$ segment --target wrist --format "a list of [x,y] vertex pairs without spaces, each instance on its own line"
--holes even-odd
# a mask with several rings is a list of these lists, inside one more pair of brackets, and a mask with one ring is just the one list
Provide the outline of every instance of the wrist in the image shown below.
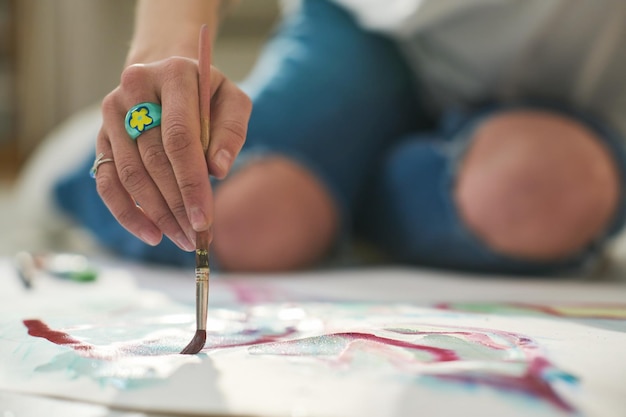
[[221,2],[217,0],[181,0],[175,3],[170,0],[143,0],[138,2],[134,34],[125,62],[126,66],[138,63],[149,63],[175,56],[197,59],[199,34],[202,24],[206,23],[211,30],[211,39],[215,38],[219,21],[219,9]]
[[133,43],[130,48],[125,61],[125,67],[134,64],[155,62],[173,56],[179,56],[197,59],[197,39],[182,39],[174,41],[170,39],[167,43],[149,42],[141,42]]

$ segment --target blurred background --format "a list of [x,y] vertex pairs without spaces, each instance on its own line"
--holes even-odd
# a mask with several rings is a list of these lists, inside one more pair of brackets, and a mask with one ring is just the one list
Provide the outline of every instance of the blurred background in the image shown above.
[[[116,86],[132,31],[134,2],[125,0],[0,0],[0,142],[3,152],[2,169],[12,171],[15,167],[10,164],[27,156],[51,129],[79,110],[98,101]],[[224,22],[214,53],[214,63],[234,80],[240,80],[246,75],[255,59],[259,48],[268,35],[278,15],[277,0],[243,0],[229,15]]]
[[[98,106],[102,98],[117,85],[132,32],[134,1],[124,0],[0,0],[0,229],[5,237],[0,237],[0,255],[14,254],[15,239],[7,239],[7,233],[17,216],[13,192],[20,174],[35,151],[47,137],[72,116]],[[271,33],[280,13],[278,0],[241,0],[223,22],[214,50],[213,63],[234,81],[241,81],[250,70],[263,44]]]
[[[99,126],[99,104],[102,98],[117,85],[131,35],[135,2],[128,0],[0,0],[0,256],[12,255],[23,249],[60,248],[87,249],[89,238],[81,235],[65,245],[61,243],[61,234],[53,231],[62,231],[64,239],[71,224],[39,217],[39,222],[20,223],[19,219],[29,219],[28,211],[50,212],[44,193],[47,175],[24,177],[23,173],[34,171],[26,168],[45,166],[61,168],[71,162],[71,155],[60,154],[42,161],[33,157],[43,144],[58,141],[71,134],[81,139],[85,127],[86,146],[94,146],[88,142],[94,123]],[[251,69],[264,43],[269,37],[280,16],[280,0],[240,0],[223,22],[214,49],[213,63],[235,82],[243,80]],[[626,232],[613,248],[613,258],[623,265],[619,270],[626,271]],[[89,116],[77,121],[75,117],[85,113]],[[28,189],[29,193],[17,193],[16,189]]]

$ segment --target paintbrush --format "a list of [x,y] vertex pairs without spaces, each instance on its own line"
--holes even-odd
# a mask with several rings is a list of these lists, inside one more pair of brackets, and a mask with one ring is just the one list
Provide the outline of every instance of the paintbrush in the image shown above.
[[27,290],[32,288],[34,279],[37,271],[36,264],[34,258],[31,253],[26,251],[22,251],[15,255],[14,260],[16,269],[19,277],[22,283]]
[[[209,266],[209,231],[196,232],[195,270],[196,290],[196,332],[192,340],[180,353],[185,354],[196,354],[203,348],[206,341],[206,328],[208,304],[209,278],[210,271]],[[205,156],[208,148],[210,135],[210,110],[211,92],[210,79],[211,57],[211,46],[208,28],[206,24],[201,27],[199,39],[199,102],[201,131],[200,133],[203,151]]]

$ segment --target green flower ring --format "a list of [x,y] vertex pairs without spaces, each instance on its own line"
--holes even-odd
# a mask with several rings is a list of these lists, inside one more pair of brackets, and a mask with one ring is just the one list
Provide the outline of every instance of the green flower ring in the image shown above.
[[161,107],[159,104],[147,102],[143,102],[132,107],[127,113],[125,119],[125,127],[127,132],[132,139],[135,140],[144,132],[160,125],[161,123]]

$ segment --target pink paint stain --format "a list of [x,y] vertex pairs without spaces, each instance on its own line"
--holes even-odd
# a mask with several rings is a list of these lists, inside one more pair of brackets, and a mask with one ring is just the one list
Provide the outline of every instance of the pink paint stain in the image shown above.
[[[508,332],[483,329],[448,330],[445,326],[438,326],[441,330],[384,329],[387,333],[402,335],[404,339],[411,336],[420,339],[421,343],[376,335],[364,332],[342,332],[312,337],[296,338],[299,334],[295,327],[287,327],[277,331],[266,329],[248,329],[232,334],[209,334],[204,352],[222,348],[248,347],[250,354],[328,358],[339,364],[350,365],[356,352],[371,352],[387,360],[400,371],[418,376],[430,377],[449,382],[485,386],[506,392],[520,393],[546,402],[563,411],[574,412],[573,407],[559,397],[549,382],[553,374],[566,381],[576,381],[572,377],[560,371],[540,354],[539,346],[529,338]],[[46,339],[54,344],[71,348],[81,356],[86,358],[112,361],[123,356],[143,356],[175,352],[164,352],[157,347],[151,349],[150,342],[158,345],[158,341],[144,341],[119,345],[114,348],[93,345],[80,340],[63,331],[52,329],[39,319],[23,320],[30,336]],[[521,357],[481,359],[491,363],[497,362],[506,365],[525,365],[522,375],[512,375],[492,370],[488,367],[481,369],[464,367],[467,360],[461,351],[450,348],[450,340],[437,339],[445,346],[435,346],[430,337],[452,337],[472,346],[481,346],[495,352],[513,351],[522,353]],[[429,371],[428,366],[439,363],[450,364],[445,373]],[[453,368],[455,362],[459,364],[458,370]]]
[[[415,343],[363,333],[350,332],[332,334],[288,341],[277,342],[260,346],[251,350],[251,354],[291,356],[311,356],[334,357],[335,363],[346,365],[353,361],[355,351],[372,351],[383,357],[403,372],[413,372],[417,375],[431,377],[444,381],[492,387],[499,390],[524,394],[532,398],[543,400],[563,411],[572,413],[576,410],[560,397],[550,384],[549,378],[554,372],[567,381],[575,381],[574,377],[558,371],[556,367],[546,359],[540,356],[538,346],[528,338],[510,333],[490,330],[479,330],[471,332],[459,331],[420,332],[403,329],[387,329],[392,333],[421,336],[450,336],[461,337],[468,342],[481,345],[494,350],[521,349],[524,355],[523,359],[511,360],[498,360],[504,364],[514,365],[521,363],[527,365],[524,373],[519,376],[502,374],[493,370],[467,369],[461,354],[450,349]],[[459,362],[458,370],[448,369],[447,373],[431,372],[423,364],[435,364],[445,362],[451,363]],[[403,354],[403,350],[424,352],[429,354],[430,360],[420,360]],[[497,343],[486,331],[508,342],[507,344]],[[400,348],[393,352],[388,348]],[[367,344],[368,348],[362,345]]]
[[[432,356],[433,360],[437,362],[455,361],[459,359],[458,355],[452,350],[408,342],[406,341],[382,337],[367,333],[355,332],[343,332],[322,336],[286,341],[277,342],[255,351],[256,354],[271,354],[276,352],[277,347],[283,356],[302,356],[302,344],[310,344],[316,347],[316,352],[313,352],[314,355],[327,355],[331,354],[335,351],[337,346],[341,344],[346,345],[341,350],[340,356],[344,359],[352,344],[359,341],[402,348],[414,351],[424,352]],[[312,353],[310,349],[306,349],[308,354]]]
[[[550,384],[549,379],[550,374],[557,368],[545,358],[541,356],[539,346],[529,338],[512,333],[502,331],[482,330],[478,332],[450,332],[442,334],[465,336],[468,340],[493,349],[507,349],[506,345],[495,343],[486,331],[506,341],[509,346],[518,347],[525,356],[523,362],[527,364],[526,370],[522,376],[501,375],[494,373],[479,372],[475,373],[459,373],[451,375],[439,375],[438,378],[453,381],[492,386],[498,389],[524,393],[531,396],[545,400],[563,411],[574,412],[573,407],[559,397]],[[560,372],[561,376],[570,381],[575,380],[573,376]]]
[[[163,351],[163,346],[157,345],[159,341],[151,340],[145,340],[117,345],[114,348],[90,344],[75,338],[66,332],[52,329],[42,321],[37,319],[22,320],[30,336],[46,339],[59,346],[66,346],[76,351],[80,356],[91,359],[114,360],[123,356],[154,356],[160,354],[178,353],[179,347]],[[206,352],[220,348],[244,347],[274,342],[287,338],[297,333],[293,327],[287,327],[283,331],[274,333],[269,330],[260,331],[247,329],[235,334],[218,335],[209,333],[207,337],[207,346],[202,350]]]
[[[203,351],[208,352],[208,351],[220,348],[225,348],[244,347],[275,342],[297,334],[297,329],[289,327],[282,332],[268,334],[252,331],[244,331],[237,335],[218,336],[207,334],[208,342]],[[242,335],[245,340],[240,340]]]
[[[566,412],[574,413],[575,409],[569,404],[561,398],[557,394],[546,377],[554,367],[549,361],[544,358],[538,357],[530,360],[525,373],[521,376],[514,376],[491,374],[484,372],[463,374],[459,373],[451,375],[436,375],[438,379],[454,382],[459,382],[478,385],[489,386],[504,391],[519,392],[535,398],[544,400],[559,409]],[[566,379],[572,379],[573,377],[567,375]]]

